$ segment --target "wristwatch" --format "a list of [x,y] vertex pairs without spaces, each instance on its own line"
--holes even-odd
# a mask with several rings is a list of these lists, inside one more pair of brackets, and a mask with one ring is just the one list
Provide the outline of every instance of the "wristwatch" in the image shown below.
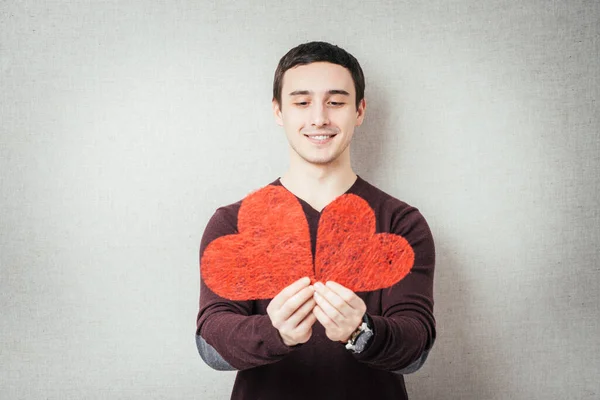
[[355,330],[346,344],[345,348],[356,354],[361,353],[366,347],[370,340],[374,334],[372,324],[366,312],[363,317],[361,325]]

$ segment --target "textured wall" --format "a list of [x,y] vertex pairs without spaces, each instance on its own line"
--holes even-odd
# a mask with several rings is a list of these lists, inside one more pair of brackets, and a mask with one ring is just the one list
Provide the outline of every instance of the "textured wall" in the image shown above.
[[286,141],[270,112],[271,78],[278,60],[290,47],[307,40],[324,39],[345,47],[360,60],[367,76],[368,115],[352,146],[357,173],[386,191],[422,209],[437,239],[436,312],[440,336],[424,369],[406,378],[412,399],[599,399],[600,317],[599,199],[600,189],[600,3],[596,1],[369,1],[241,2],[215,1],[104,1],[0,1],[0,307],[0,399],[227,399],[234,375],[209,370],[197,356],[193,338],[198,295],[197,246],[207,220],[218,205],[230,203],[279,176],[286,168]]

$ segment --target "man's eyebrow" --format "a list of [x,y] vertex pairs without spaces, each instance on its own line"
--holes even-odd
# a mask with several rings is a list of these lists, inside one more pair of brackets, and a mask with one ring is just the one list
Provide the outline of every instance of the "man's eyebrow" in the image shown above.
[[290,96],[307,95],[311,94],[311,92],[307,90],[296,90],[289,93]]
[[[314,93],[313,92],[308,90],[296,90],[289,93],[289,96],[310,95]],[[338,89],[332,89],[327,91],[328,94],[333,95],[335,94],[349,96],[350,94],[346,90]]]
[[328,93],[331,94],[337,94],[347,96],[351,95],[350,94],[350,93],[344,90],[339,89],[335,89],[333,90],[329,90]]

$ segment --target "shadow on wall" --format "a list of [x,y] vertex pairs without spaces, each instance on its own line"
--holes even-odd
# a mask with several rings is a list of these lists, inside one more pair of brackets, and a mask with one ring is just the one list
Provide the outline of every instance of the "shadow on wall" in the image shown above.
[[[477,297],[482,290],[475,277],[470,277],[464,259],[455,248],[448,244],[447,239],[434,231],[436,238],[437,254],[434,290],[435,296],[435,313],[437,325],[437,339],[429,358],[422,369],[413,375],[406,376],[407,388],[411,399],[480,400],[503,399],[506,393],[515,393],[516,389],[511,388],[510,371],[502,375],[490,372],[502,369],[501,363],[507,357],[507,349],[501,349],[500,337],[505,333],[490,311],[483,308],[487,300]],[[497,332],[496,337],[489,332]]]
[[389,142],[388,138],[392,133],[388,132],[390,119],[390,110],[387,102],[383,100],[387,97],[380,88],[375,87],[368,92],[378,94],[371,97],[366,93],[367,106],[365,118],[363,124],[355,130],[351,148],[353,169],[362,177],[368,180],[377,175],[377,170],[381,163],[385,153],[384,149]]

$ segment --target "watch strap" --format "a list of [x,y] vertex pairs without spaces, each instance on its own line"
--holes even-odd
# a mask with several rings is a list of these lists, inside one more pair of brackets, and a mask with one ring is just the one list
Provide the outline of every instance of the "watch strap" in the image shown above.
[[372,323],[366,312],[363,317],[362,322],[352,335],[346,344],[345,348],[356,354],[361,353],[365,349],[374,333],[372,327]]

